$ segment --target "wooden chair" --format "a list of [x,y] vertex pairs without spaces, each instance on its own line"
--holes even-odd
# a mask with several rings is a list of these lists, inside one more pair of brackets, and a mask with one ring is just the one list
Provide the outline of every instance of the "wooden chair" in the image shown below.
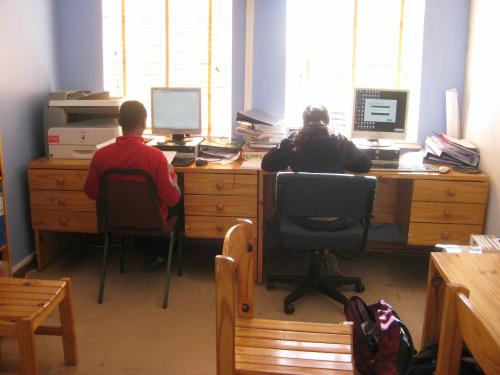
[[[460,361],[462,354],[463,344],[465,343],[475,359],[482,369],[487,375],[500,374],[500,337],[496,337],[491,331],[482,317],[469,300],[469,291],[463,286],[456,284],[448,284],[445,291],[437,365],[436,372],[437,375],[458,375],[460,371]],[[490,324],[498,324],[498,322],[487,322]]]
[[[22,375],[37,375],[37,370],[34,340],[34,334],[62,336],[64,357],[66,365],[76,365],[78,360],[77,356],[76,339],[73,315],[70,280],[66,279],[49,281],[11,278],[0,278],[0,337],[17,337],[20,356],[20,367]],[[40,325],[54,310],[59,307],[61,326],[59,327]]]
[[241,224],[236,225],[229,229],[225,237],[222,254],[216,257],[216,339],[217,375],[250,374],[354,374],[352,348],[352,327],[351,323],[335,324],[327,324],[259,319],[254,319],[253,289],[254,283],[254,272],[252,240],[252,223],[248,220],[243,220]]

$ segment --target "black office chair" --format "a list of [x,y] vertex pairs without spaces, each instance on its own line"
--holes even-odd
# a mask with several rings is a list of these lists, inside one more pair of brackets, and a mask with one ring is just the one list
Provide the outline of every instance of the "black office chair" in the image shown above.
[[115,235],[119,236],[120,256],[120,272],[124,273],[124,253],[121,236],[146,236],[170,238],[169,243],[163,300],[163,308],[167,307],[174,243],[177,239],[178,247],[177,275],[182,275],[182,237],[180,232],[179,223],[180,218],[178,214],[169,215],[166,226],[163,222],[160,205],[156,193],[156,188],[150,175],[143,170],[127,170],[113,169],[105,172],[101,178],[100,183],[101,193],[98,202],[98,213],[100,230],[105,234],[104,248],[100,281],[98,302],[102,304],[104,291],[110,236]]
[[272,275],[267,278],[267,288],[273,288],[275,282],[297,285],[300,287],[284,298],[284,309],[287,314],[292,314],[294,310],[293,302],[315,289],[344,305],[349,300],[335,288],[346,285],[354,285],[357,293],[364,291],[364,285],[359,277],[332,276],[320,277],[320,269],[326,249],[334,251],[354,251],[362,249],[366,243],[376,186],[376,178],[341,174],[280,172],[277,175],[276,196],[279,234],[282,244],[291,251],[311,251],[311,262],[308,276]]

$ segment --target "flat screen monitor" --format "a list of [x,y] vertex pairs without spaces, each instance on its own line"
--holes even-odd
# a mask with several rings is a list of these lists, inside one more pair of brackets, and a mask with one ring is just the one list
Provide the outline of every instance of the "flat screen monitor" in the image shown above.
[[381,145],[378,140],[404,140],[406,136],[406,124],[408,97],[409,91],[405,90],[366,88],[355,88],[353,110],[353,121],[352,138],[362,138],[366,139],[370,145]]
[[201,134],[201,88],[151,88],[151,100],[152,130],[153,134],[171,134],[174,140],[181,141],[186,136],[193,134]]

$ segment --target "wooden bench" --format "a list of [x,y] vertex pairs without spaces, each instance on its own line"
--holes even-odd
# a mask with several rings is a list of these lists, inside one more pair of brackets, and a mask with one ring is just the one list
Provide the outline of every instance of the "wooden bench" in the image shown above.
[[225,237],[222,254],[216,257],[216,333],[217,375],[250,374],[308,374],[325,375],[340,374],[345,375],[354,373],[352,349],[352,323],[334,324],[327,324],[261,319],[254,319],[253,289],[254,283],[254,273],[252,237],[252,224],[248,219],[230,228]]
[[[65,361],[66,365],[77,365],[76,339],[73,315],[70,280],[68,279],[50,281],[12,278],[0,278],[0,337],[17,337],[20,356],[20,369],[22,375],[37,375],[37,370],[34,339],[34,334],[51,335],[62,336]],[[53,312],[56,307],[59,307],[61,326],[41,326],[42,322]]]

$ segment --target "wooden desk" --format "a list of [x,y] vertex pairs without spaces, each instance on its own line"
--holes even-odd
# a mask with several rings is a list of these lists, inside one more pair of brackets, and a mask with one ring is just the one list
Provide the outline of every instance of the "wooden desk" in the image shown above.
[[446,283],[459,283],[469,290],[469,300],[482,316],[500,343],[500,296],[499,292],[500,282],[500,254],[479,254],[461,253],[457,254],[445,253],[432,253],[430,259],[426,302],[421,344],[422,348],[439,342],[443,305],[444,292]]
[[[377,172],[367,173],[378,178],[374,209],[374,221],[396,223],[408,244],[430,246],[440,242],[461,244],[468,243],[470,234],[482,233],[489,185],[488,178],[485,174],[468,175],[451,172],[447,174],[397,172],[393,171]],[[222,238],[237,217],[246,217],[254,221],[254,241],[256,249],[257,280],[262,283],[263,275],[264,221],[272,215],[274,195],[275,173],[241,169],[239,162],[223,165],[210,165],[202,167],[176,167],[176,171],[184,177],[184,204],[186,220],[185,236],[192,238]],[[32,223],[34,231],[38,269],[44,268],[59,251],[58,246],[65,233],[78,232],[97,233],[97,224],[95,202],[87,198],[83,192],[83,186],[91,161],[42,158],[29,163],[29,183]]]
[[[30,163],[28,171],[32,225],[35,237],[35,246],[38,270],[45,268],[62,249],[65,237],[71,232],[90,233],[97,233],[98,229],[97,225],[96,204],[84,194],[83,188],[90,164],[90,160],[74,160],[41,158]],[[262,217],[259,213],[258,195],[259,177],[258,171],[240,169],[240,163],[232,163],[226,165],[212,164],[202,167],[191,166],[187,167],[176,167],[177,173],[182,176],[185,220],[185,236],[191,238],[211,238],[222,239],[229,228],[236,223],[236,219],[242,217],[251,219],[255,223],[254,244],[256,257],[260,252],[259,233],[262,233]]]

